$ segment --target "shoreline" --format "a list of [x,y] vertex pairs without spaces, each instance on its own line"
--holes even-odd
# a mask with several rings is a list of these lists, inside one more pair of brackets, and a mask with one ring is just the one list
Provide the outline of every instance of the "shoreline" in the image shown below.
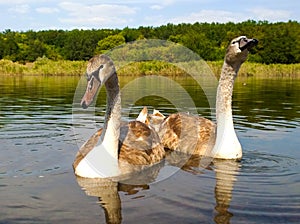
[[[4,59],[0,59],[0,75],[26,75],[49,76],[80,76],[85,74],[87,61],[72,61],[62,60],[56,61],[45,58],[41,58],[34,62],[23,64]],[[269,64],[269,65],[251,62],[245,62],[242,66],[239,72],[239,76],[246,77],[287,77],[296,78],[300,77],[300,63],[294,64]],[[167,63],[159,61],[147,61],[145,62],[136,62],[119,68],[117,67],[118,75],[123,76],[143,76],[148,75],[177,76],[183,76],[188,74],[177,66]],[[220,74],[223,62],[224,61],[208,61],[207,64],[212,71],[217,76]],[[194,62],[181,62],[183,67],[186,66],[193,66]]]

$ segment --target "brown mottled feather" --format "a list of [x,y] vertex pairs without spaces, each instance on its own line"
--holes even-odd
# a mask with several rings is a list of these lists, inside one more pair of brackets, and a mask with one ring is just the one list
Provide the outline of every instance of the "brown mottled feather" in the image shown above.
[[[151,165],[160,162],[165,156],[165,151],[163,146],[160,142],[159,136],[154,130],[150,128],[145,124],[141,122],[137,121],[132,121],[128,123],[122,123],[120,128],[119,149],[119,159],[121,162],[125,162],[125,164],[140,165]],[[79,163],[97,144],[103,129],[100,129],[80,148],[76,156],[75,160],[73,164],[74,170]]]
[[158,134],[152,129],[143,123],[138,121],[131,121],[126,125],[122,126],[120,130],[120,150],[119,159],[135,165],[145,165],[154,164],[160,161],[165,155],[165,151],[160,141]]
[[179,151],[190,154],[199,155],[205,155],[209,149],[211,149],[214,144],[215,139],[215,135],[216,125],[211,121],[202,117],[195,116],[184,113],[178,113],[176,114],[172,114],[162,123],[160,128],[159,135],[161,139],[162,144],[167,148],[173,150]]

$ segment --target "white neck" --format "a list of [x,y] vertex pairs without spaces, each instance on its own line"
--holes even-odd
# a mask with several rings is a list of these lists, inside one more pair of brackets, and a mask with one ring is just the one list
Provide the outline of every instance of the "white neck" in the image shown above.
[[103,139],[102,145],[104,145],[113,158],[119,159],[118,158],[118,149],[120,132],[121,114],[121,98],[118,79],[116,74],[110,78],[106,83],[107,97],[107,103],[106,110],[105,121],[103,129],[103,133],[101,137],[101,139]]
[[100,177],[100,178],[111,177],[120,175],[120,172],[118,164],[118,150],[120,131],[121,107],[121,99],[118,80],[116,73],[110,79],[106,81],[107,97],[107,102],[105,120],[103,130],[99,142],[101,143],[87,154],[85,158],[81,160],[76,169],[76,174],[83,177],[95,178]]
[[217,132],[215,145],[212,152],[214,158],[229,159],[240,159],[242,156],[242,151],[241,146],[235,132],[233,123],[232,110],[232,96],[234,81],[238,71],[238,68],[234,68],[228,64],[227,64],[225,60],[222,70],[217,91],[216,104],[216,108]]

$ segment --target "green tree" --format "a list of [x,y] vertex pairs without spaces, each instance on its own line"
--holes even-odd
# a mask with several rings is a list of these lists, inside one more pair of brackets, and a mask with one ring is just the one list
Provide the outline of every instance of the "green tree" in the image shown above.
[[0,49],[1,47],[0,53],[0,57],[2,58],[6,58],[15,61],[17,60],[17,54],[19,53],[19,49],[18,45],[16,41],[16,33],[11,31],[12,30],[7,30],[1,35],[0,40]]
[[117,34],[115,35],[109,36],[99,41],[95,51],[96,54],[101,54],[108,50],[112,49],[120,45],[125,44],[125,39],[121,34]]
[[122,44],[140,39],[160,39],[169,40],[184,45],[197,53],[206,60],[222,60],[226,49],[232,38],[242,35],[257,38],[259,42],[258,46],[252,49],[248,60],[263,63],[300,63],[300,23],[296,21],[283,22],[279,23],[270,23],[266,21],[257,21],[249,20],[241,23],[201,23],[187,24],[183,23],[178,25],[172,24],[163,25],[158,27],[140,27],[136,29],[127,27],[122,30],[103,29],[83,30],[76,29],[69,31],[59,30],[15,32],[10,30],[6,30],[0,34],[0,58],[6,58],[15,61],[32,61],[39,57],[45,56],[55,60],[61,59],[74,60],[87,60],[95,54],[104,53],[104,52]]
[[142,38],[143,36],[141,32],[139,30],[135,29],[131,29],[127,27],[123,29],[120,34],[125,38],[125,42],[131,42]]
[[17,60],[23,62],[32,62],[36,60],[37,58],[42,57],[46,55],[47,49],[46,47],[41,41],[37,40],[29,40],[27,44],[20,43],[19,46],[20,50],[17,56]]
[[262,61],[267,64],[274,63],[283,63],[288,64],[296,62],[296,57],[294,50],[296,46],[297,41],[289,29],[285,24],[277,24],[270,27],[265,32],[264,38],[261,40],[263,45],[263,49],[257,53],[261,55]]

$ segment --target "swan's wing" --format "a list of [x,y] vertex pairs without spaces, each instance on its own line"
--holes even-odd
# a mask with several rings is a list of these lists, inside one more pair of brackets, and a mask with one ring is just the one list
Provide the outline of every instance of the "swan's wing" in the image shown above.
[[172,150],[175,150],[190,154],[204,155],[209,146],[210,142],[214,140],[215,130],[215,124],[211,121],[202,117],[195,116],[184,113],[171,114],[162,124],[159,133],[159,135],[164,146]]
[[103,129],[101,128],[83,144],[77,153],[75,159],[73,163],[73,168],[75,169],[81,160],[95,147],[98,142],[99,139]]
[[132,121],[125,125],[121,126],[120,131],[120,150],[119,159],[127,162],[131,164],[142,165],[147,165],[156,163],[162,160],[165,156],[165,152],[157,133],[151,128],[150,128],[145,124],[141,122],[137,121]]
[[166,117],[158,110],[154,109],[153,112],[152,116],[160,117],[164,119]]
[[146,123],[147,125],[147,122],[148,110],[146,106],[145,106],[139,114],[137,118],[135,119],[138,121],[143,122],[141,123]]
[[146,121],[142,123],[144,123],[147,124],[149,127],[154,128],[155,131],[158,132],[159,132],[160,128],[161,128],[161,124],[162,124],[166,117],[161,113],[158,110],[154,109],[153,112],[153,114],[148,114],[147,117]]

